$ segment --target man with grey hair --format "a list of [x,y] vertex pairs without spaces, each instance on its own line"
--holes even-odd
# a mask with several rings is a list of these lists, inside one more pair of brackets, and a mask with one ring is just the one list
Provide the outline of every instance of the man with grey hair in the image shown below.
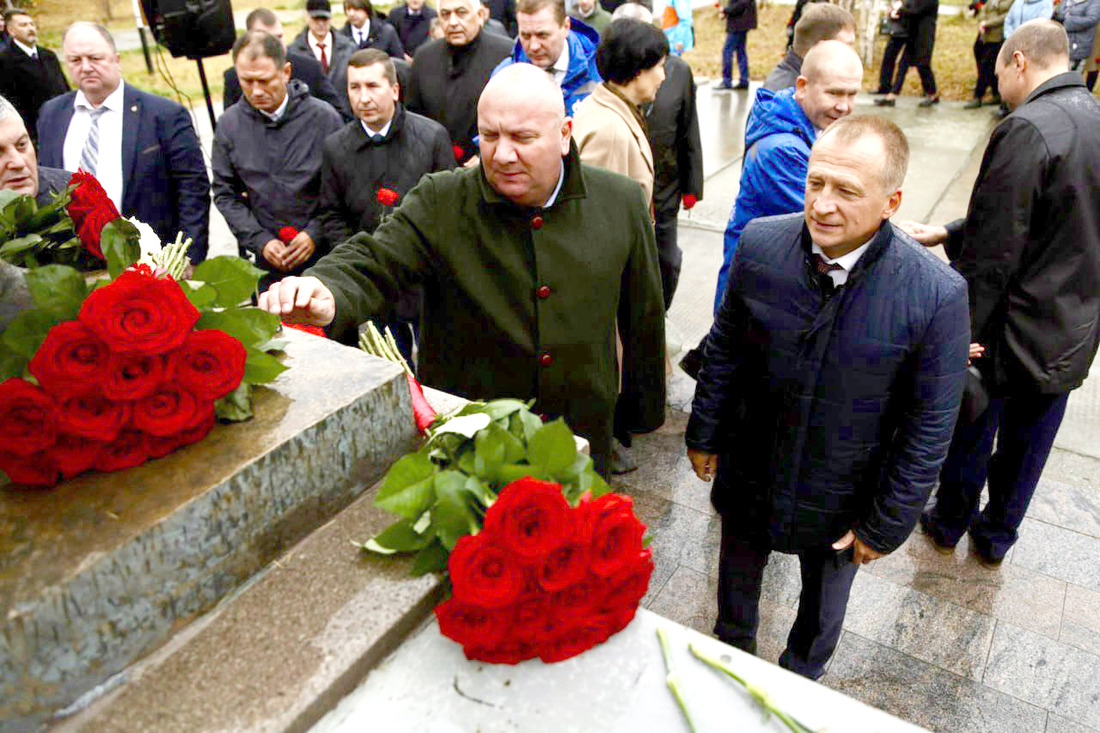
[[[954,266],[969,282],[971,324],[975,341],[985,347],[985,355],[974,362],[990,399],[986,410],[958,427],[942,473],[935,506],[921,521],[936,549],[948,554],[967,531],[982,565],[996,569],[1014,542],[1066,409],[1069,393],[1084,382],[1100,343],[1100,141],[1100,104],[1086,89],[1079,74],[1070,72],[1070,52],[1065,28],[1049,20],[1033,20],[1021,26],[1004,42],[995,65],[1002,99],[1014,110],[992,133],[972,193],[966,218],[945,226],[908,225],[922,244],[944,243]],[[979,515],[979,498],[988,478],[989,500]]]
[[49,204],[55,194],[62,192],[68,185],[70,174],[63,170],[39,166],[34,145],[24,122],[15,107],[5,98],[0,95],[0,190],[12,190],[19,194],[35,197],[39,207]]
[[652,229],[636,183],[620,175],[580,163],[560,90],[550,75],[533,65],[520,63],[504,69],[489,81],[477,105],[480,165],[427,175],[372,235],[361,233],[342,243],[301,278],[285,278],[259,297],[259,305],[289,321],[326,326],[334,338],[355,334],[355,325],[381,312],[414,282],[424,285],[420,372],[423,383],[472,399],[507,397],[536,400],[534,409],[551,417],[563,417],[576,432],[589,439],[596,468],[606,475],[620,379],[615,346],[616,325],[623,340],[621,416],[636,433],[654,429],[664,421],[664,317]]
[[38,115],[38,153],[43,165],[74,171],[81,168],[95,175],[122,215],[136,218],[148,224],[162,241],[173,241],[179,232],[193,240],[188,254],[193,264],[200,262],[206,257],[209,217],[210,187],[203,155],[189,112],[177,103],[137,89],[123,82],[120,59],[112,35],[100,24],[79,21],[68,28],[63,39],[63,58],[78,89],[45,102]]
[[686,434],[689,459],[701,480],[716,480],[710,496],[722,519],[716,635],[728,643],[754,653],[762,575],[771,550],[799,555],[802,586],[797,616],[778,664],[814,680],[822,675],[839,639],[850,588],[859,566],[898,549],[914,528],[946,455],[964,384],[969,337],[965,282],[944,263],[912,242],[888,221],[900,204],[909,148],[901,130],[884,118],[856,115],[831,124],[815,142],[809,160],[803,213],[752,220],[743,232],[720,309],[709,334]]

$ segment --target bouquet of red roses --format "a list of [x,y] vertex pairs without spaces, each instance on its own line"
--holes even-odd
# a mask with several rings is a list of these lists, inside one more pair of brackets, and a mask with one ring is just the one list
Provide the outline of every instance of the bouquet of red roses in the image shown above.
[[545,423],[523,402],[508,399],[468,405],[459,412],[439,419],[428,431],[428,440],[421,449],[398,460],[386,475],[374,503],[403,517],[360,547],[377,554],[416,553],[412,573],[448,572],[453,595],[435,610],[442,633],[460,643],[469,659],[513,664],[536,656],[549,663],[577,655],[627,626],[647,588],[654,564],[643,540],[645,528],[634,515],[631,498],[615,493],[593,469],[591,458],[578,452],[573,434],[561,419]]

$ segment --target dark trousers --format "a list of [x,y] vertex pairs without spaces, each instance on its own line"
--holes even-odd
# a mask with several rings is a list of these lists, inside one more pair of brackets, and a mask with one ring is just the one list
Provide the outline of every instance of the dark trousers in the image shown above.
[[[802,587],[796,619],[788,637],[786,649],[779,658],[779,666],[814,680],[821,677],[840,637],[850,590],[859,567],[851,562],[852,549],[840,552],[826,548],[799,553]],[[750,653],[755,653],[759,613],[758,609],[763,572],[770,551],[766,539],[752,539],[739,534],[729,521],[723,519],[719,571],[718,601],[719,611],[714,633],[722,641]]]
[[885,48],[880,71],[880,77],[878,89],[879,93],[884,93],[888,92],[893,88],[894,78],[898,56],[904,48],[907,40],[906,37],[890,36],[888,40]]
[[911,66],[915,66],[918,72],[925,95],[933,97],[936,93],[936,85],[934,76],[930,64],[921,64],[917,65],[911,64],[909,50],[907,49],[902,55],[897,75],[895,81],[893,91],[894,94],[900,94],[907,74]]
[[682,251],[679,247],[677,239],[678,231],[677,212],[661,213],[659,210],[656,214],[655,232],[664,302],[666,312],[670,308],[679,279],[682,261]]
[[993,97],[999,97],[998,83],[995,72],[995,62],[1003,42],[987,43],[976,39],[973,49],[977,70],[977,79],[974,92],[975,99],[983,98],[987,90],[992,90]]
[[[1066,409],[1068,395],[1023,395],[991,399],[989,407],[974,423],[958,423],[948,455],[941,472],[936,504],[927,517],[929,528],[941,543],[953,546],[969,528],[977,550],[986,557],[995,560],[1002,558],[1017,539],[1017,533],[1044,467]],[[988,478],[989,500],[979,516],[977,510],[981,492]],[[997,445],[993,453],[995,436]]]
[[745,84],[749,83],[749,63],[747,55],[746,42],[747,31],[728,31],[726,37],[722,52],[722,77],[724,83],[730,84],[732,80],[732,65],[734,52],[738,58],[739,82]]

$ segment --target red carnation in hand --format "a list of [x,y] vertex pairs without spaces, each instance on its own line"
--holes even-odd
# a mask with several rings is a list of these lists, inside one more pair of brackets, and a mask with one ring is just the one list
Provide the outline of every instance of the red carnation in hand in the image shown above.
[[163,383],[149,396],[133,403],[133,426],[153,436],[164,437],[173,437],[184,431],[206,423],[208,416],[214,412],[213,401],[198,398],[177,383],[173,381]]
[[77,186],[72,193],[68,210],[75,231],[85,248],[99,259],[105,259],[100,246],[101,235],[103,227],[120,217],[118,210],[108,196],[99,181],[91,174],[84,171],[79,171],[70,178],[69,185]]
[[59,412],[59,425],[62,430],[70,435],[101,441],[113,441],[123,427],[130,423],[131,415],[130,402],[112,400],[96,392],[90,392],[71,397],[63,403]]
[[689,210],[693,208],[698,202],[698,200],[696,196],[692,194],[688,194],[682,197],[682,202],[684,209]]
[[128,429],[121,432],[115,440],[105,445],[97,457],[95,464],[96,471],[109,472],[137,466],[143,464],[150,456],[149,438],[144,432]]
[[453,145],[453,151],[456,162],[461,163],[465,158],[465,152],[462,146],[458,145]]
[[244,374],[247,351],[239,340],[220,330],[211,329],[191,332],[187,337],[178,355],[176,366],[176,377],[179,384],[201,399],[216,400],[234,391],[240,384]]
[[481,605],[490,608],[505,606],[517,598],[523,587],[523,577],[520,566],[514,561],[513,557],[500,546],[482,541],[480,536],[467,535],[459,539],[451,553],[448,562],[448,569],[453,586],[454,596],[464,603]]
[[102,394],[113,400],[135,400],[144,398],[153,393],[166,377],[165,359],[159,355],[127,354],[112,354],[106,364],[101,384]]
[[3,438],[3,450],[14,455],[26,457],[51,447],[56,439],[58,415],[55,403],[40,387],[20,378],[9,378],[0,384],[0,434]]
[[51,486],[58,481],[60,470],[49,452],[43,451],[26,456],[22,456],[6,452],[0,452],[0,468],[12,482],[32,486]]
[[84,301],[79,314],[80,321],[107,343],[112,352],[131,354],[162,354],[179,347],[200,318],[200,313],[187,299],[179,285],[170,278],[151,277],[132,270],[126,270],[111,284],[93,291]]
[[376,196],[377,201],[384,206],[394,206],[400,197],[397,192],[389,188],[382,187],[378,189]]
[[298,235],[299,231],[295,227],[287,225],[280,228],[277,235],[279,240],[287,244],[288,244]]
[[94,389],[103,369],[109,354],[107,346],[98,336],[79,321],[66,321],[53,326],[29,363],[29,370],[43,388],[53,393],[67,393],[84,392]]
[[571,538],[573,530],[572,512],[561,491],[560,484],[528,478],[524,478],[511,483],[502,489],[496,503],[486,517],[484,530],[487,535],[500,537],[508,549],[525,559],[541,557]]

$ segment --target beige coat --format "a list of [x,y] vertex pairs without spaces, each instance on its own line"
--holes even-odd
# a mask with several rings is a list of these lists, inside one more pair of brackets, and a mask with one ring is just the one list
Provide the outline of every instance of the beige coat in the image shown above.
[[641,185],[647,207],[651,209],[654,184],[654,166],[651,149],[646,134],[626,102],[607,88],[605,83],[600,83],[592,94],[577,106],[573,120],[573,134],[583,162],[627,176]]

